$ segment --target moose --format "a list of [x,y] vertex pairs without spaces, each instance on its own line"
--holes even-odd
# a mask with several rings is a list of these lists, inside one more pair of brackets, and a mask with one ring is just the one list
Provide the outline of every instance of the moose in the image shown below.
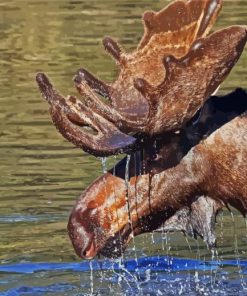
[[[36,79],[42,95],[50,105],[50,111],[53,122],[62,135],[78,147],[96,156],[106,156],[121,153],[129,154],[113,168],[95,181],[83,192],[72,211],[68,223],[68,232],[77,255],[84,258],[91,258],[99,254],[110,257],[120,256],[135,235],[155,230],[162,226],[167,230],[181,230],[194,237],[201,236],[209,247],[214,247],[216,238],[214,232],[215,218],[219,210],[229,204],[235,207],[245,215],[247,207],[247,145],[247,93],[240,88],[227,95],[219,97],[214,95],[241,55],[247,40],[247,28],[243,26],[233,26],[208,34],[218,16],[223,0],[187,1],[176,0],[159,12],[146,12],[143,17],[144,25],[144,35],[136,51],[131,54],[124,53],[119,45],[108,36],[102,43],[121,69],[115,82],[108,84],[100,80],[84,69],[78,70],[74,78],[75,86],[81,95],[82,101],[73,96],[64,97],[58,93],[44,73],[38,73]],[[108,104],[101,100],[99,96],[107,98]],[[126,180],[126,168],[128,173]]]

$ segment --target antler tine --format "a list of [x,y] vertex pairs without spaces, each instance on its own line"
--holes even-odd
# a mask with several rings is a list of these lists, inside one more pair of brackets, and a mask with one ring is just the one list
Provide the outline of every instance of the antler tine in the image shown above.
[[[76,88],[84,98],[84,103],[90,110],[116,127],[120,133],[139,132],[151,135],[180,129],[196,112],[225,78],[240,56],[246,41],[246,29],[239,26],[231,27],[213,34],[207,38],[198,39],[199,36],[205,36],[214,22],[222,4],[222,0],[207,0],[203,1],[193,0],[175,0],[168,7],[157,13],[147,12],[144,16],[147,31],[140,45],[140,49],[129,55],[125,55],[118,44],[108,36],[102,41],[106,49],[121,66],[118,77],[110,86],[95,77],[85,69],[79,70],[74,79]],[[45,98],[52,105],[57,104],[62,111],[68,108],[64,98],[57,93],[40,73],[36,79]],[[109,106],[98,97],[97,93],[110,99]],[[162,64],[162,57],[165,57],[165,70]]]
[[[111,123],[81,104],[75,97],[68,97],[66,100],[70,109],[62,109],[55,107],[51,109],[51,113],[53,121],[57,128],[64,137],[83,150],[97,156],[106,156],[124,152],[128,152],[129,148],[134,146],[136,139],[122,133]],[[82,129],[83,126],[89,126],[98,134],[93,134]],[[77,118],[81,119],[79,122]]]
[[65,105],[65,98],[62,96],[56,91],[46,75],[43,73],[37,73],[36,77],[36,81],[39,87],[41,93],[44,99],[52,106],[56,105],[57,106],[64,107]]
[[106,104],[97,97],[93,92],[91,88],[93,88],[92,85],[86,83],[85,80],[85,73],[84,69],[79,69],[73,79],[75,86],[80,94],[82,95],[85,100],[85,104],[89,107],[90,107],[96,112],[102,115],[102,114],[109,120],[113,122],[115,122],[120,119],[120,115],[110,106]]
[[110,37],[108,36],[104,38],[103,41],[102,40],[105,49],[117,62],[119,65],[124,64],[125,59],[124,58],[124,54],[123,54],[121,49],[117,42]]
[[149,107],[147,121],[154,116],[157,111],[158,102],[157,98],[159,98],[155,95],[156,89],[144,79],[140,78],[136,78],[135,80],[134,78],[134,86],[143,96],[147,101],[149,105]]
[[[209,31],[213,25],[222,6],[222,0],[203,0],[205,1],[191,0],[186,2],[178,0],[173,2],[162,10],[156,13],[152,11],[148,11],[144,13],[143,17],[144,27],[145,32],[143,37],[139,45],[138,50],[142,48],[147,45],[153,35],[167,32],[172,31],[180,31],[184,27],[188,27],[196,23],[196,26],[194,32],[194,39],[205,36]],[[177,21],[179,18],[179,22]]]
[[[78,69],[78,76],[80,77],[80,81],[76,84],[79,84],[82,80],[92,89],[97,93],[102,96],[111,100],[111,95],[112,87],[104,82],[95,77],[95,76],[82,67],[79,71]],[[74,81],[76,78],[75,76]]]
[[110,106],[105,103],[96,96],[93,92],[89,85],[87,85],[84,81],[84,72],[80,70],[79,70],[73,79],[76,87],[79,92],[85,99],[85,104],[92,109],[92,110],[113,123],[117,126],[118,126],[120,130],[125,132],[132,131],[136,132],[142,129],[143,127],[144,121],[142,122],[136,121],[138,120],[133,120],[126,118],[122,115],[112,106]]
[[146,98],[150,98],[150,93],[151,95],[154,90],[154,89],[145,79],[141,78],[138,78],[134,79],[134,86],[137,90],[141,92],[142,95]]
[[153,92],[148,94],[150,98],[158,100],[158,106],[156,114],[150,118],[149,124],[146,128],[148,132],[158,133],[178,129],[196,113],[206,100],[218,87],[222,83],[233,67],[239,58],[244,48],[247,38],[247,29],[243,26],[234,26],[215,32],[208,37],[199,39],[192,45],[188,54],[179,60],[173,56],[166,56],[164,59],[164,65],[166,69],[166,76],[164,80]]
[[[94,101],[94,109],[103,116],[102,112],[106,114],[107,118],[116,124],[121,130],[126,131],[143,131],[143,126],[147,121],[148,115],[152,116],[155,103],[155,98],[151,97],[147,103],[145,99],[134,87],[133,80],[139,77],[145,79],[154,87],[159,85],[163,80],[166,74],[161,62],[163,56],[171,54],[178,58],[186,55],[191,45],[197,38],[206,34],[213,24],[220,9],[222,0],[207,0],[203,1],[193,0],[176,0],[166,8],[157,13],[151,12],[145,13],[143,18],[145,23],[146,32],[140,45],[137,51],[126,55],[117,42],[108,36],[103,39],[103,44],[106,50],[114,59],[120,67],[120,69],[117,79],[110,85],[106,84],[95,77],[85,69],[81,69],[78,75],[80,81],[84,81],[90,88],[99,94],[109,99],[113,108],[111,111],[102,104],[95,95],[91,95],[89,101]],[[76,82],[76,86],[80,92],[84,92],[85,86],[81,83]],[[148,110],[151,105],[152,110]]]
[[209,33],[215,22],[217,17],[219,14],[222,7],[223,0],[208,0],[210,1],[206,1],[205,9],[197,34],[197,38],[204,37]]
[[145,25],[145,34],[137,50],[132,53],[126,54],[122,51],[120,46],[111,37],[107,37],[102,41],[106,49],[117,62],[121,66],[117,79],[112,83],[111,100],[113,107],[129,119],[138,118],[138,121],[143,122],[144,116],[146,123],[148,114],[152,112],[148,109],[150,105],[143,97],[140,93],[136,91],[133,85],[134,78],[143,78],[149,82],[152,86],[156,87],[162,82],[166,75],[161,61],[164,55],[173,55],[177,58],[181,58],[187,54],[191,45],[197,38],[205,36],[212,26],[220,10],[222,0],[205,0],[201,1],[195,0],[176,0],[167,7],[159,12],[146,12],[143,18]]
[[[55,125],[62,135],[78,147],[97,156],[102,156],[111,155],[124,152],[128,152],[128,149],[134,145],[136,141],[136,139],[121,132],[112,123],[93,111],[88,107],[84,105],[76,98],[72,96],[65,98],[57,93],[57,92],[53,87],[46,75],[42,73],[38,73],[36,77],[37,82],[44,98],[48,101],[51,106],[50,110],[52,119]],[[96,134],[82,129],[84,127],[90,127]]]

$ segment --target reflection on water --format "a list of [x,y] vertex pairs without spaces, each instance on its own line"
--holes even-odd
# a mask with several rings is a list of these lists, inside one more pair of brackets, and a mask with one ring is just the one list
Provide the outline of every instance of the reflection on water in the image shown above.
[[[69,212],[75,200],[86,186],[102,172],[101,161],[74,148],[59,135],[51,123],[46,104],[39,95],[34,79],[36,71],[45,71],[63,94],[76,94],[71,80],[76,70],[83,66],[105,80],[112,80],[117,71],[113,62],[105,53],[101,44],[102,36],[109,35],[115,37],[128,50],[135,48],[142,34],[141,13],[147,9],[157,9],[163,7],[169,1],[127,0],[107,0],[103,1],[87,0],[67,1],[1,0],[0,5],[0,115],[1,122],[0,137],[0,169],[1,173],[0,186],[0,261],[2,265],[24,262],[72,262],[77,261],[66,233],[66,225]],[[12,288],[22,287],[23,291],[13,290],[11,295],[51,295],[55,291],[60,295],[70,295],[71,287],[78,287],[78,281],[87,287],[90,277],[90,273],[82,273],[79,278],[70,271],[62,272],[50,271],[49,276],[42,272],[35,274],[30,278],[20,274],[7,275],[2,271],[0,275],[0,291]],[[161,235],[154,235],[154,245],[150,234],[135,239],[137,256],[170,254],[175,256],[202,259],[212,257],[202,244],[189,239],[190,249],[182,235],[172,235],[162,241]],[[218,227],[219,247],[219,259],[235,258],[234,247],[234,229],[231,218],[227,213]],[[216,27],[246,23],[247,10],[245,1],[226,1],[222,12]],[[219,91],[223,93],[237,86],[247,87],[247,54],[246,49],[240,61]],[[247,232],[243,219],[235,213],[235,220],[238,243],[238,252],[240,259],[246,258],[246,236]],[[118,291],[118,280],[111,271],[103,274],[109,282],[100,281],[94,274],[94,291],[100,285],[102,291]],[[40,289],[33,294],[28,289],[31,278]],[[126,254],[127,258],[134,258],[134,252],[130,247]],[[177,279],[173,275],[169,274],[171,283]],[[160,280],[158,274],[152,285]],[[115,159],[108,161],[108,166],[114,163]],[[43,291],[44,286],[51,288]]]

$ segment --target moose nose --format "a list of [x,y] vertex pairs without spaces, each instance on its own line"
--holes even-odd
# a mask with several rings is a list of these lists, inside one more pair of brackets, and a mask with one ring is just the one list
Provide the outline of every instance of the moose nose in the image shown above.
[[94,242],[92,242],[84,248],[81,253],[81,257],[85,259],[92,259],[97,255],[97,251],[95,247]]

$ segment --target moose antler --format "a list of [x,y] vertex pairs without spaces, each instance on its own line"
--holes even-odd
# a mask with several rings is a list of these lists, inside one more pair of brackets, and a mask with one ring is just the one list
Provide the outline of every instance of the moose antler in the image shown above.
[[127,54],[122,51],[120,46],[110,37],[104,38],[103,43],[104,47],[115,60],[120,68],[120,72],[115,82],[110,85],[108,85],[94,77],[85,70],[80,71],[85,74],[84,79],[90,87],[101,95],[110,99],[114,108],[121,111],[128,120],[136,120],[136,116],[145,125],[145,119],[149,108],[148,103],[135,89],[133,83],[135,78],[144,78],[151,84],[155,86],[159,85],[164,79],[166,74],[162,62],[163,58],[168,55],[172,55],[179,58],[187,54],[193,42],[200,37],[205,37],[213,25],[221,8],[222,0],[209,0],[201,1],[194,0],[186,2],[180,1],[175,1],[167,7],[157,13],[151,12],[146,12],[143,17],[145,33],[140,44],[135,52],[131,54]]
[[168,56],[164,59],[164,63],[166,70],[166,78],[158,87],[154,88],[144,80],[135,80],[135,86],[142,92],[143,96],[152,101],[152,110],[145,128],[146,132],[155,134],[182,128],[181,127],[193,116],[209,97],[219,86],[234,66],[244,48],[247,38],[247,31],[245,27],[233,26],[217,32],[206,38],[197,40],[192,46],[188,54],[179,60],[172,56]]
[[[58,93],[43,72],[38,74],[36,79],[43,96],[50,105],[51,116],[54,123],[63,136],[77,146],[92,154],[101,156],[124,152],[131,153],[140,145],[143,150],[137,150],[135,158],[139,156],[141,172],[137,173],[136,163],[130,168],[135,171],[128,182],[121,177],[122,172],[116,172],[121,166],[116,167],[114,173],[108,172],[94,182],[85,192],[73,210],[68,225],[69,233],[78,256],[91,257],[98,253],[108,256],[120,254],[134,235],[156,229],[163,223],[167,230],[179,225],[179,218],[182,210],[186,223],[182,230],[192,235],[201,235],[210,247],[215,244],[214,227],[214,219],[218,211],[225,203],[230,203],[245,214],[247,210],[247,191],[243,176],[247,174],[246,169],[242,163],[246,156],[244,126],[247,116],[242,116],[221,128],[204,142],[191,149],[188,155],[179,162],[192,146],[212,132],[211,128],[192,139],[197,130],[191,122],[192,118],[227,76],[241,55],[247,39],[247,29],[243,26],[231,26],[207,36],[216,19],[222,4],[222,0],[186,1],[176,0],[160,12],[146,12],[143,17],[145,33],[136,51],[127,55],[116,42],[107,36],[103,41],[104,47],[116,61],[120,69],[117,79],[111,84],[104,83],[84,69],[79,69],[74,78],[74,84],[82,97],[81,101],[72,96],[64,97]],[[149,144],[157,150],[157,160],[152,159],[153,154],[149,150]],[[240,157],[240,151],[244,157],[233,166],[232,156]],[[198,120],[204,130],[208,120],[201,120],[202,110]],[[213,126],[218,128],[224,123],[213,120]],[[210,175],[212,171],[220,176],[211,181]],[[105,103],[98,95],[108,98],[109,102]],[[204,225],[199,217],[204,216],[206,220]],[[146,136],[149,143],[143,142]],[[204,210],[204,203],[209,210]],[[241,113],[239,109],[234,116]],[[142,144],[138,143],[137,139],[141,140]],[[180,134],[175,133],[179,129]]]
[[[57,128],[69,141],[82,148],[86,151],[93,154],[102,155],[112,154],[126,151],[130,145],[132,147],[136,140],[132,137],[121,133],[112,123],[96,113],[95,113],[88,107],[76,98],[71,96],[66,98],[57,93],[48,79],[43,73],[39,73],[36,77],[37,82],[44,97],[50,105],[50,111],[52,119]],[[86,127],[90,128],[90,132],[84,130],[80,127]]]
[[194,0],[186,2],[180,1],[175,1],[167,7],[157,13],[151,12],[146,12],[143,17],[145,33],[140,44],[135,52],[131,54],[127,54],[122,52],[119,45],[109,37],[106,38],[102,41],[106,49],[116,61],[120,68],[119,76],[113,84],[109,88],[109,97],[113,104],[113,107],[122,112],[129,120],[138,118],[144,124],[148,114],[149,104],[135,89],[133,83],[135,78],[145,78],[153,87],[157,86],[164,80],[166,73],[162,63],[164,57],[168,55],[172,55],[179,58],[187,54],[192,44],[197,38],[204,37],[212,27],[221,8],[221,4],[222,0],[213,0],[199,1]]
[[[107,51],[113,56],[120,68],[119,74],[115,82],[111,84],[107,84],[101,81],[84,69],[78,71],[74,78],[75,86],[84,99],[80,104],[74,97],[75,105],[80,105],[80,112],[76,112],[76,121],[71,120],[70,113],[75,113],[72,101],[64,107],[56,109],[57,116],[52,116],[55,124],[64,137],[71,141],[77,146],[96,155],[107,155],[130,150],[136,139],[127,134],[145,133],[150,135],[180,129],[183,124],[191,118],[226,77],[241,54],[246,41],[246,28],[239,26],[230,27],[205,37],[215,21],[221,7],[222,0],[207,0],[203,1],[191,0],[186,2],[177,0],[173,2],[166,8],[157,13],[149,12],[144,14],[145,33],[137,50],[131,54],[123,53],[118,44],[109,37],[104,39],[103,43]],[[85,126],[85,111],[90,119],[90,126],[97,121],[98,136],[93,136],[89,133],[78,129],[76,125]],[[37,81],[44,97],[48,98],[45,83],[49,81],[44,75],[38,74]],[[109,104],[104,103],[96,94],[109,98]],[[47,100],[53,105],[56,100],[51,97]],[[63,121],[57,113],[63,112]],[[108,133],[102,132],[106,130],[106,125]],[[50,92],[50,97],[55,93]]]

